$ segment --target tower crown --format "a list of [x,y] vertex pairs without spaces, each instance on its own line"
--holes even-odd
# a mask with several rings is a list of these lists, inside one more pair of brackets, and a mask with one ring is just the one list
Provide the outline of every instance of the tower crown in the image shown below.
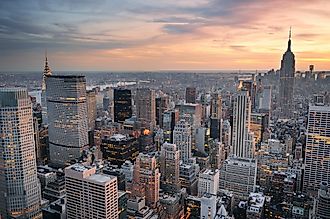
[[45,63],[43,75],[45,76],[49,76],[52,75],[51,69],[50,68],[48,64],[47,50],[46,49],[45,56]]

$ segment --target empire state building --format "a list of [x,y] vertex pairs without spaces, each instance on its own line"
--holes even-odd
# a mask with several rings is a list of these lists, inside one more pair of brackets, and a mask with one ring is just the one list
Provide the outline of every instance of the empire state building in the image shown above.
[[293,93],[294,85],[295,63],[295,57],[291,50],[291,28],[290,31],[287,50],[283,55],[283,57],[281,61],[280,78],[280,90],[279,94],[280,94],[279,99],[281,110],[281,118],[290,118],[292,114],[293,108]]

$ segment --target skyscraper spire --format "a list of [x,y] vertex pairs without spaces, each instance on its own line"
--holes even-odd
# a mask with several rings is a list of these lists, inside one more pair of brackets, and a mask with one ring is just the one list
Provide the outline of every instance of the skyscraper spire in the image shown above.
[[43,75],[46,76],[48,76],[52,74],[51,70],[48,64],[47,49],[45,51],[45,64],[44,71]]
[[287,51],[291,51],[291,33],[292,35],[291,31],[291,27],[290,25],[289,35],[288,46]]
[[42,89],[44,92],[46,89],[46,83],[45,81],[47,76],[53,75],[52,74],[51,70],[48,64],[47,49],[45,51],[45,64],[43,74]]

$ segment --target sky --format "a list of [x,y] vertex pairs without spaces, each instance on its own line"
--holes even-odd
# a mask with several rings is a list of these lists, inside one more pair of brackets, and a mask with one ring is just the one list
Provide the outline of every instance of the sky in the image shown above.
[[279,69],[281,58],[286,49],[289,29],[292,25],[292,50],[296,57],[296,70],[307,70],[310,64],[315,64],[315,70],[330,70],[330,0],[324,0],[0,0],[0,71],[42,71],[44,63],[44,56],[46,48],[52,71],[117,71],[170,70],[236,70]]

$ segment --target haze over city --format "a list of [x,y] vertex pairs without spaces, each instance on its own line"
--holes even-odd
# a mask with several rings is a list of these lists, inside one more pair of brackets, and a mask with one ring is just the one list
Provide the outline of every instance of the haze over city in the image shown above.
[[292,37],[294,41],[292,48],[297,57],[296,69],[305,71],[312,62],[318,70],[330,70],[330,46],[328,42],[330,31],[328,27],[330,20],[329,12],[330,2],[326,0],[302,0],[298,1],[276,0],[272,1],[256,0],[182,0],[178,1],[172,0],[114,0],[108,1],[68,0],[34,0],[28,1],[20,0],[0,1],[0,50],[0,71],[32,71],[39,70],[44,58],[44,51],[48,48],[48,55],[54,71],[90,71],[130,71],[179,69],[183,70],[246,69],[250,70],[279,68],[279,61],[286,44],[289,28],[293,28]]

